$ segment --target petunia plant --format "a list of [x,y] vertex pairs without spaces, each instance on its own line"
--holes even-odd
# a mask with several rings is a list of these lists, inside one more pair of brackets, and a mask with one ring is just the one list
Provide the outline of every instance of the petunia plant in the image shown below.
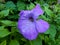
[[[38,19],[39,15],[43,15],[44,11],[41,9],[40,5],[38,4],[35,6],[35,8],[33,8],[32,10],[23,10],[19,14],[20,16],[18,21],[18,28],[20,32],[25,38],[29,40],[33,40],[36,39],[39,33],[43,33],[46,32],[48,30],[49,26],[48,22],[45,21],[41,19]],[[37,20],[38,19],[38,20]]]

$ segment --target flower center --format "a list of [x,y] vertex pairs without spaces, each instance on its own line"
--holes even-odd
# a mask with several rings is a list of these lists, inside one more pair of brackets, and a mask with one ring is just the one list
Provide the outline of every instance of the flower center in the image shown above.
[[29,20],[33,22],[34,21],[33,17],[29,17]]

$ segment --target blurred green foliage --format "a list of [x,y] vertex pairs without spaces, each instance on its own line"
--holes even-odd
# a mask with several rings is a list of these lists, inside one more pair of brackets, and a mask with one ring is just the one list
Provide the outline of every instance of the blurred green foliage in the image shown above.
[[[59,5],[58,0],[0,0],[0,45],[60,45],[60,3]],[[34,8],[35,6],[35,4],[40,4],[42,9],[44,10],[44,14],[40,16],[39,15],[39,20],[40,18],[46,21],[50,24],[50,28],[44,33],[43,34],[39,34],[36,40],[34,40],[30,41],[26,39],[20,34],[18,29],[17,28],[17,24],[19,17],[19,12],[22,10],[30,10]]]

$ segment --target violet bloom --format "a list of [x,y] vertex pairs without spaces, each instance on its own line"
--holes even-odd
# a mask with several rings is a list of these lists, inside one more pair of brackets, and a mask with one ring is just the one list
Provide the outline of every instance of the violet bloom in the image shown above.
[[44,12],[40,7],[40,5],[38,3],[35,8],[31,10],[22,10],[20,13],[20,17],[18,21],[18,28],[20,31],[20,32],[26,39],[31,40],[36,39],[36,38],[38,34],[39,33],[43,33],[49,28],[49,24],[45,21],[41,19],[37,20],[38,16],[43,14]]

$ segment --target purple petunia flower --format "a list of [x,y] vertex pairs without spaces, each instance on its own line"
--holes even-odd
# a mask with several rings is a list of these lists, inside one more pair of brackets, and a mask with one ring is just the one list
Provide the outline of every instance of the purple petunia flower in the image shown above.
[[20,32],[26,39],[31,40],[36,39],[36,38],[38,34],[39,33],[43,33],[49,28],[49,24],[45,21],[41,19],[37,20],[38,16],[43,14],[44,12],[40,7],[40,5],[38,3],[35,8],[31,10],[22,10],[20,13],[20,17],[18,21],[18,28],[20,31]]

